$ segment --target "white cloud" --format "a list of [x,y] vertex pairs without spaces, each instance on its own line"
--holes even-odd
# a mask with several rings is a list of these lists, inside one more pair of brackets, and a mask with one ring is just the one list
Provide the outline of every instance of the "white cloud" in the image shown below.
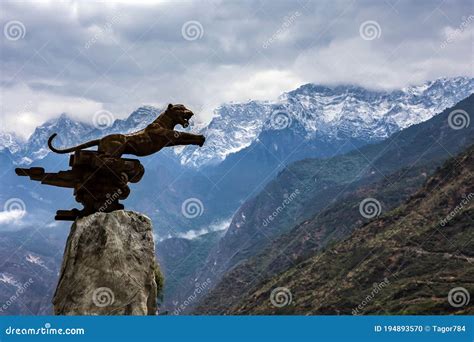
[[474,35],[474,26],[469,31],[464,32],[445,49],[440,48],[444,35],[439,35],[433,40],[429,39],[405,40],[401,41],[399,45],[392,45],[382,41],[365,41],[358,36],[349,39],[332,41],[328,46],[305,51],[295,60],[294,67],[295,73],[306,81],[327,84],[356,84],[370,88],[395,89],[437,78],[463,75],[468,76],[474,76],[472,52],[468,37]]
[[11,210],[9,211],[0,211],[0,224],[4,224],[17,223],[25,216],[26,212],[27,211],[17,210]]
[[230,224],[232,219],[230,217],[229,219],[223,220],[212,224],[207,227],[195,230],[191,230],[184,233],[181,233],[177,234],[177,238],[178,237],[191,240],[208,233],[224,230],[228,228]]
[[[344,1],[277,2],[268,0],[259,3],[208,1],[184,2],[154,2],[150,1],[105,3],[66,1],[60,3],[4,2],[0,4],[1,23],[11,20],[20,20],[26,27],[25,38],[16,41],[0,40],[2,52],[0,56],[2,108],[0,115],[1,125],[27,137],[37,125],[64,112],[84,121],[91,121],[93,114],[100,109],[110,110],[118,119],[124,117],[144,103],[183,103],[198,113],[197,121],[209,121],[213,109],[224,102],[254,99],[271,99],[304,83],[352,83],[374,88],[396,88],[443,76],[473,75],[472,40],[474,22],[468,19],[473,9],[469,2],[460,0],[446,3],[400,1],[396,2],[369,1],[355,5]],[[381,28],[380,38],[366,42],[359,35],[359,25],[368,20],[378,21]],[[190,20],[200,21],[204,31],[201,39],[190,41],[182,38],[181,25]],[[440,48],[447,37],[454,37],[446,47]],[[272,37],[277,37],[266,48],[262,46]]]
[[102,104],[85,98],[81,98],[59,95],[52,92],[37,90],[33,90],[24,84],[19,84],[2,90],[3,103],[2,120],[2,127],[15,132],[26,139],[34,130],[37,126],[61,113],[67,113],[72,117],[80,121],[91,122],[92,114],[103,108]]

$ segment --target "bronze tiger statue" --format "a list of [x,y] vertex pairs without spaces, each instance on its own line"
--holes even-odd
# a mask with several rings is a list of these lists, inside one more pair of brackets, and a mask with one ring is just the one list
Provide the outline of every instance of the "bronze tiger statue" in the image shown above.
[[119,158],[124,154],[131,154],[137,156],[148,156],[161,150],[162,148],[180,145],[195,145],[202,146],[206,140],[204,136],[174,130],[174,127],[179,124],[185,128],[189,126],[189,120],[195,114],[181,104],[174,105],[169,104],[166,110],[162,113],[149,125],[140,131],[128,134],[113,134],[72,147],[63,149],[57,149],[52,144],[53,139],[58,135],[55,132],[48,140],[48,146],[53,152],[60,153],[69,153],[95,146],[98,146],[98,152],[111,157]]

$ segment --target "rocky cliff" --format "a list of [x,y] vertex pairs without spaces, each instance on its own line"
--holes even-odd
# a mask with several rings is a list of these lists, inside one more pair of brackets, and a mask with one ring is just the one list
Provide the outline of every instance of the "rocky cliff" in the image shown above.
[[150,219],[140,214],[130,211],[119,210],[109,213],[98,213],[76,220],[72,226],[70,234],[67,241],[58,285],[53,299],[54,311],[56,315],[153,315],[157,313],[157,295],[161,286],[159,271],[155,259],[155,252],[152,225]]

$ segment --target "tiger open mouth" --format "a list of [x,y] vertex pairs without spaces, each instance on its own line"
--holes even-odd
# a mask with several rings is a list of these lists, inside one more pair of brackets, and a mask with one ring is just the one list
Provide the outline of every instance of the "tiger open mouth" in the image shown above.
[[189,127],[189,121],[194,114],[193,112],[188,110],[189,111],[185,111],[184,115],[182,117],[182,126],[185,128]]

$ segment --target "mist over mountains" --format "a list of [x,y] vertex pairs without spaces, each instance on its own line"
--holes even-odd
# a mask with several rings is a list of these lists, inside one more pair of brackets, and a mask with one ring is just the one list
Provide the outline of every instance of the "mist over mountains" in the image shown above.
[[[383,188],[378,182],[403,168],[423,160],[416,172],[400,175],[389,184],[394,187],[406,187],[406,192],[385,192],[390,209],[403,202],[449,154],[441,154],[442,148],[433,144],[440,139],[453,155],[469,145],[472,129],[455,131],[446,126],[447,110],[474,93],[474,78],[456,77],[437,80],[391,92],[370,90],[354,86],[326,86],[307,84],[283,95],[276,101],[254,101],[225,104],[216,109],[214,118],[205,126],[190,126],[188,130],[206,135],[207,139],[203,148],[191,147],[166,149],[153,156],[140,158],[147,171],[141,182],[132,186],[132,194],[125,202],[126,208],[144,213],[152,219],[157,240],[157,255],[169,280],[165,286],[164,309],[170,311],[185,300],[196,286],[211,279],[210,295],[193,304],[202,310],[208,304],[215,308],[214,313],[221,313],[228,304],[224,299],[227,292],[222,290],[231,288],[229,299],[258,291],[264,282],[316,253],[330,241],[329,234],[336,228],[325,221],[326,231],[317,231],[320,223],[314,216],[321,212],[334,219],[345,214],[344,196],[353,196],[358,190],[368,192]],[[58,132],[57,147],[71,146],[112,133],[129,133],[143,128],[158,116],[162,109],[143,105],[124,120],[115,120],[106,128],[72,120],[66,113],[38,127],[26,142],[9,132],[0,132],[1,204],[12,198],[20,198],[25,204],[25,216],[0,221],[0,229],[8,232],[1,240],[7,264],[0,272],[0,296],[7,298],[13,289],[27,281],[32,268],[42,277],[37,280],[47,284],[31,293],[30,304],[13,308],[18,312],[28,313],[34,303],[33,313],[48,313],[49,303],[39,300],[53,289],[68,223],[52,221],[56,209],[68,209],[77,205],[68,190],[34,184],[13,174],[15,165],[42,166],[49,172],[67,168],[67,157],[49,152],[46,145],[47,137]],[[291,197],[296,188],[301,191],[269,225],[264,233],[260,231],[262,223],[284,200]],[[198,216],[190,218],[183,215],[182,204],[192,197],[203,203]],[[295,241],[289,263],[274,253],[284,247],[284,238]],[[315,235],[305,234],[294,226],[308,221]],[[359,225],[350,225],[340,234],[334,234],[333,239],[345,238]],[[232,302],[234,312],[240,312],[244,303]],[[337,208],[327,213],[328,204]]]
[[[225,104],[215,110],[215,116],[206,127],[191,127],[187,129],[207,136],[206,144],[201,148],[193,146],[161,150],[159,154],[142,159],[146,172],[143,180],[132,187],[133,191],[126,203],[129,208],[147,213],[155,223],[158,237],[173,236],[191,230],[201,230],[209,225],[216,225],[229,220],[244,201],[254,196],[288,163],[306,158],[328,157],[347,152],[356,147],[379,141],[402,129],[426,120],[474,92],[474,79],[465,77],[440,79],[390,92],[369,90],[355,86],[339,86],[331,87],[309,84],[284,94],[275,102],[255,101]],[[46,145],[47,138],[53,133],[58,133],[56,144],[60,147],[71,146],[112,133],[129,133],[143,128],[157,117],[162,110],[149,106],[137,108],[126,120],[110,121],[108,126],[98,128],[91,125],[73,120],[64,114],[39,126],[26,142],[19,141],[15,135],[4,133],[0,136],[0,159],[4,170],[12,169],[15,164],[35,166],[41,164],[47,170],[56,171],[67,165],[66,157],[50,153]],[[11,197],[20,197],[28,204],[29,212],[35,211],[42,217],[39,222],[44,222],[52,208],[39,203],[34,198],[41,198],[47,202],[51,194],[65,203],[75,204],[70,198],[68,190],[36,186],[33,191],[18,190],[18,186],[29,187],[28,183],[15,177],[6,177],[3,194],[5,200]],[[181,205],[187,198],[198,198],[202,203],[206,213],[191,220],[181,215]]]
[[[462,129],[454,129],[449,114],[458,111],[472,112],[474,108],[474,94],[464,100],[427,121],[407,128],[379,143],[368,145],[345,154],[326,159],[307,159],[290,164],[255,197],[240,207],[226,234],[210,252],[205,264],[197,273],[197,282],[210,278],[214,285],[209,294],[203,298],[196,312],[211,314],[235,313],[234,309],[240,305],[251,306],[255,296],[268,282],[274,286],[286,286],[287,282],[275,285],[275,280],[286,271],[297,274],[307,259],[314,257],[336,243],[345,248],[343,240],[381,214],[395,210],[412,196],[447,159],[454,159],[457,154],[465,152],[467,162],[459,166],[468,170],[472,169],[472,145],[474,141],[473,126],[465,122]],[[472,179],[463,183],[453,179],[453,186],[462,188],[462,191],[450,190],[445,197],[449,198],[442,209],[425,210],[423,216],[430,217],[425,227],[434,227],[436,220],[431,217],[442,217],[446,211],[453,210],[455,199],[473,193]],[[457,244],[459,250],[468,258],[471,254],[466,247],[470,242],[470,234],[465,228],[465,222],[470,222],[469,213],[459,214],[462,231],[455,226],[451,227],[452,233],[464,236],[456,241],[438,240],[430,247],[441,252],[446,249],[445,245]],[[355,306],[360,293],[354,291],[339,299],[340,305],[329,308],[322,303],[320,313],[350,312],[344,301],[352,298],[351,308]],[[360,205],[366,199],[377,205],[377,215],[365,218],[360,211]],[[404,231],[410,230],[413,237],[419,233],[415,221],[405,222],[403,214],[394,213]],[[371,249],[362,238],[359,244],[353,246],[354,254],[363,259],[363,251]],[[285,196],[299,188],[297,196],[275,215],[271,214],[285,203]],[[287,308],[283,312],[305,312],[319,305],[314,304],[307,307]],[[339,269],[327,262],[314,268],[331,268],[331,274],[338,273]],[[349,269],[358,262],[356,257],[342,260]],[[457,172],[455,161],[451,161],[448,174]],[[299,286],[310,282],[310,278],[300,279]],[[307,292],[318,290],[307,285]],[[272,221],[266,223],[265,219],[273,215]],[[382,282],[386,275],[373,281]],[[410,312],[416,312],[416,306],[412,306]],[[442,294],[436,290],[435,294],[438,298]],[[463,176],[469,178],[469,171]],[[436,206],[443,206],[441,200]],[[329,285],[325,291],[333,289]],[[432,242],[416,240],[421,243]],[[273,310],[267,305],[268,312]]]
[[[178,148],[174,156],[183,166],[198,168],[218,164],[225,160],[227,156],[237,153],[264,138],[268,132],[287,130],[308,140],[317,140],[330,141],[350,138],[364,142],[384,139],[399,130],[414,124],[425,121],[437,113],[465,98],[474,91],[474,79],[465,77],[442,78],[416,86],[412,86],[393,91],[373,91],[358,86],[344,85],[331,87],[312,84],[307,84],[287,93],[282,94],[277,101],[250,101],[246,103],[236,103],[224,104],[215,110],[214,117],[209,124],[199,129],[200,133],[206,134],[208,142],[200,149],[189,145],[183,150]],[[114,120],[99,128],[92,125],[73,120],[64,113],[38,127],[25,143],[14,134],[5,130],[0,132],[0,149],[8,148],[14,157],[15,163],[26,164],[45,157],[50,152],[45,143],[48,137],[54,132],[58,133],[58,146],[71,146],[112,133],[129,133],[143,128],[157,117],[163,109],[150,106],[143,106],[132,112],[126,120]]]

